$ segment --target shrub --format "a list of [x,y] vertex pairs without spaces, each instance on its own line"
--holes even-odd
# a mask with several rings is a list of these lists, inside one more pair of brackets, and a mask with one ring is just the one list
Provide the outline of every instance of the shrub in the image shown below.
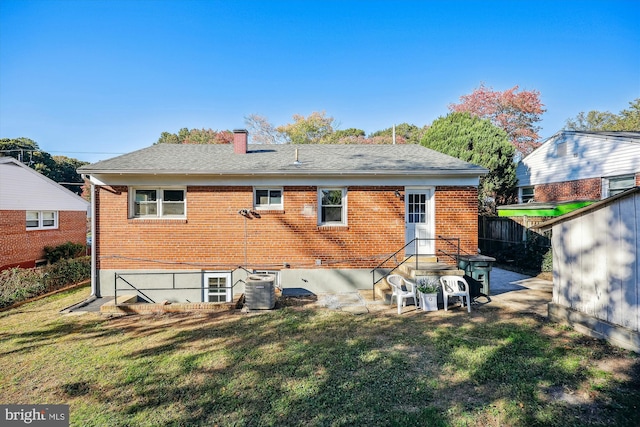
[[27,269],[17,268],[8,269],[0,272],[0,308],[62,288],[68,285],[80,282],[89,278],[91,271],[91,264],[90,257],[85,256],[80,258],[70,259],[64,259],[44,267]]
[[535,239],[528,242],[514,243],[505,246],[503,249],[492,254],[496,259],[498,263],[512,266],[531,274],[536,274],[545,271],[552,271],[552,254],[551,249],[547,246],[542,246]]
[[75,258],[82,256],[86,254],[86,246],[81,244],[70,242],[66,242],[66,243],[53,247],[48,246],[44,247],[45,257],[49,263],[55,263],[62,259],[66,259]]
[[541,270],[544,272],[552,272],[553,270],[553,258],[552,249],[550,248],[544,255],[542,263]]

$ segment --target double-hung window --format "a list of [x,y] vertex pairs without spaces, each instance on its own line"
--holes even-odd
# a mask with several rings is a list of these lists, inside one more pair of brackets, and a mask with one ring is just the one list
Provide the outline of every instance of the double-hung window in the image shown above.
[[132,207],[131,216],[137,218],[186,218],[186,189],[160,188],[134,188],[131,193],[132,203]]
[[347,221],[346,212],[347,212],[346,205],[347,200],[345,188],[322,188],[318,190],[318,203],[319,207],[318,212],[318,225],[346,225]]
[[527,203],[531,201],[534,201],[534,189],[533,185],[528,187],[521,187],[520,190],[520,195],[521,203]]
[[254,207],[257,209],[264,209],[283,210],[283,193],[282,188],[254,188]]
[[27,230],[50,229],[58,229],[58,211],[26,211],[26,226]]
[[603,198],[610,197],[623,192],[635,186],[635,175],[632,174],[628,175],[614,177],[604,178],[603,181]]

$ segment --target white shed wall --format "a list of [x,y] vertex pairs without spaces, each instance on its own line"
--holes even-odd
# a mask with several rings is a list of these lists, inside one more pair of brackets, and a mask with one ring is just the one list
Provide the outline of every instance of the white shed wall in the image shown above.
[[638,257],[640,238],[640,195],[636,193],[610,204],[553,226],[554,283],[553,294],[553,302],[602,320],[636,331],[640,331],[640,269]]
[[[542,146],[526,157],[518,165],[516,171],[519,186],[537,185],[592,178],[598,178],[629,174],[640,171],[640,142],[620,137],[566,133],[559,133],[545,142]],[[558,156],[556,148],[559,142],[567,142],[566,155]]]

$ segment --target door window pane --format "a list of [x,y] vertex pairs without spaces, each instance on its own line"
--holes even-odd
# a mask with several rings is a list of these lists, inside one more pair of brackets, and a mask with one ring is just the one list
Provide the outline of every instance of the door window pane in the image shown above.
[[407,211],[408,209],[407,219],[409,223],[422,223],[426,222],[426,194],[408,194],[408,202]]

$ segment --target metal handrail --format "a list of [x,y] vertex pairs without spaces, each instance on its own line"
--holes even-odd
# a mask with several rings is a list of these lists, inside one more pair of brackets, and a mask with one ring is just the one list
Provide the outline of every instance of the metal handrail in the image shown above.
[[[398,263],[396,256],[410,245],[415,244],[416,253],[412,255],[415,259],[416,267],[416,271],[418,268],[419,260],[419,256],[424,255],[433,255],[435,256],[441,253],[454,259],[458,263],[460,256],[460,237],[452,237],[438,236],[435,238],[415,238],[396,251],[371,270],[372,276],[372,297],[375,301],[375,285],[387,277],[402,265],[406,263],[410,260],[410,257],[405,257],[405,259]],[[457,250],[455,258],[449,253],[440,249],[439,248],[438,253],[428,254],[429,253],[421,254],[419,252],[419,245],[416,244],[421,241],[443,241],[448,244],[453,244],[452,241],[458,242],[455,246]],[[376,271],[393,258],[395,261],[396,265],[389,271],[384,274],[377,280],[375,278]]]
[[[186,274],[195,274],[202,275],[206,270],[198,270],[196,271],[186,271],[178,272],[174,271],[158,272],[144,272],[114,273],[114,304],[118,306],[117,297],[118,290],[125,291],[130,288],[118,288],[117,284],[119,279],[128,285],[139,294],[152,303],[156,302],[142,291],[175,290],[201,290],[203,286],[193,287],[176,287],[175,275]],[[172,277],[172,284],[171,288],[165,287],[158,288],[156,287],[136,287],[122,276],[162,275],[166,275],[171,273]],[[245,271],[248,274],[253,274],[256,270],[252,271],[242,266],[239,266],[231,270],[215,270],[231,273],[231,286],[224,287],[224,289],[233,289],[240,283],[247,283],[241,279],[234,281],[233,276],[236,271],[241,270]]]

